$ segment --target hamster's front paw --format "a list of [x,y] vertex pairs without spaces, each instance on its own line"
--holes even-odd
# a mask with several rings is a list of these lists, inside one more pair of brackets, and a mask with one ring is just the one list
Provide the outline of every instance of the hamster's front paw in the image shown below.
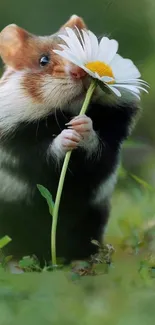
[[78,147],[78,145],[82,139],[81,135],[79,133],[72,129],[65,129],[55,138],[54,143],[55,149],[59,150],[58,151],[63,153],[74,149]]
[[70,122],[66,124],[70,130],[74,130],[80,134],[82,138],[82,141],[79,142],[78,146],[86,150],[87,151],[87,155],[88,157],[92,155],[95,151],[96,153],[99,145],[99,140],[98,136],[94,130],[93,127],[92,119],[85,115],[79,115],[71,120]]
[[79,133],[82,136],[83,140],[88,140],[90,136],[92,136],[94,133],[92,121],[88,116],[84,115],[79,115],[71,120],[70,122],[66,124],[67,126],[70,130],[72,129]]
[[57,158],[63,158],[66,153],[66,152],[77,148],[80,147],[86,150],[87,152],[87,157],[91,156],[95,151],[96,153],[99,143],[98,137],[96,133],[93,129],[92,120],[88,117],[86,115],[82,115],[74,118],[68,123],[65,125],[69,128],[68,129],[64,129],[54,140],[51,146],[50,147],[50,153],[52,149],[52,151]]

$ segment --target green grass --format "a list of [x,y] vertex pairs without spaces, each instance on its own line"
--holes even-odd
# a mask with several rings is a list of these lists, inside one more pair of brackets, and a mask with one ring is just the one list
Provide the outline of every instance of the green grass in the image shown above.
[[112,203],[112,214],[105,233],[105,243],[112,244],[115,250],[112,256],[112,262],[110,266],[105,265],[105,263],[94,265],[95,275],[82,276],[75,275],[70,268],[51,272],[43,271],[39,273],[35,272],[29,272],[22,275],[14,275],[4,272],[2,267],[0,271],[0,325],[44,325],[48,324],[59,325],[88,325],[95,325],[105,324],[124,325],[154,324],[155,314],[154,301],[155,303],[155,282],[154,278],[155,274],[155,227],[148,228],[149,222],[155,218],[155,208],[154,191],[149,189],[144,183],[137,183],[137,180],[121,179],[113,198]]

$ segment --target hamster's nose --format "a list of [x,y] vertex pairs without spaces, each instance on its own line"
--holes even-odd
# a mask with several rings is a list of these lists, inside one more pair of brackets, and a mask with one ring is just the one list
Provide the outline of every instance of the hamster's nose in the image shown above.
[[70,76],[74,79],[81,79],[85,77],[86,76],[86,72],[81,68],[77,66],[73,66],[75,67],[71,67],[69,73],[70,71]]

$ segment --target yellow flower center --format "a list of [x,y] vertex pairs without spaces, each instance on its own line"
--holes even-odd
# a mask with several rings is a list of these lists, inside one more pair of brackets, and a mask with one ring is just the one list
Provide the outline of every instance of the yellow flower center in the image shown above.
[[[114,78],[113,72],[110,66],[104,63],[99,61],[94,61],[96,62],[90,62],[86,64],[85,65],[86,68],[95,73],[96,72],[100,77],[107,76],[113,78]],[[111,82],[107,82],[109,83],[113,83],[113,81],[109,81]]]

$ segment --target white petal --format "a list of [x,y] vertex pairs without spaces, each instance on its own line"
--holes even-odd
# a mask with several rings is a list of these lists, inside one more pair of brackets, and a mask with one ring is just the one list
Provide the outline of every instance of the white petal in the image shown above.
[[104,82],[108,82],[107,83],[109,82],[113,82],[114,80],[114,78],[108,76],[104,76],[102,78],[101,76],[101,80]]
[[67,45],[69,49],[71,44],[72,47],[72,43],[70,38],[66,35],[59,35],[59,39],[60,37]]
[[136,84],[143,85],[147,87],[150,87],[148,83],[141,79],[137,78],[138,79],[130,79],[124,80],[120,79],[122,80],[115,79],[116,83],[122,82],[121,83]]
[[80,31],[77,27],[76,25],[75,27],[79,36],[79,38],[81,42],[83,49],[85,46],[85,44],[82,36]]
[[[66,45],[68,48],[68,50],[73,51],[71,52],[75,55],[77,55],[77,47],[79,52],[79,57],[83,58],[83,48],[81,51],[80,46],[79,48],[77,44],[76,47],[73,40],[72,42],[72,39],[65,35],[59,35],[59,37],[68,45]],[[62,45],[60,44],[59,44],[60,46]]]
[[141,76],[139,71],[132,61],[129,59],[125,59],[120,56],[121,55],[116,54],[112,61],[111,61],[110,65],[112,69],[113,73],[115,77],[115,79],[122,80],[126,80],[134,78],[138,78]]
[[[140,99],[140,98],[139,94],[136,93],[130,90],[124,88],[124,90],[125,90],[130,93],[137,98],[138,98],[139,101]],[[116,87],[117,87],[117,86],[116,85]]]
[[82,30],[82,33],[84,41],[84,49],[86,53],[87,61],[88,62],[92,61],[91,60],[91,56],[92,48],[90,38],[88,34],[85,30]]
[[94,74],[96,79],[97,79],[103,82],[102,80],[102,76],[101,78],[100,76],[96,71]]
[[85,61],[85,57],[86,55],[82,46],[76,35],[71,29],[66,27],[66,30],[69,34],[69,36],[63,35],[59,35],[59,36],[63,41],[64,39],[64,41],[72,52],[72,53],[82,60]]
[[86,54],[83,48],[83,47],[80,42],[77,36],[73,30],[71,28],[67,27],[66,26],[66,30],[70,39],[72,44],[71,46],[74,47],[75,52],[77,56],[80,55],[83,60],[86,60]]
[[[97,72],[93,73],[95,74],[95,78],[103,82],[104,83],[108,82],[110,80],[108,78],[110,77],[101,77]],[[104,80],[103,81],[103,79],[104,79]]]
[[121,93],[120,92],[116,87],[107,85],[110,90],[114,92],[117,97],[121,97]]
[[53,52],[68,60],[73,63],[77,65],[77,66],[81,66],[81,62],[75,55],[68,51],[54,50],[53,51]]
[[100,42],[99,47],[98,57],[98,61],[101,61],[107,64],[109,64],[112,60],[116,54],[118,49],[118,42],[115,40],[110,40],[106,37],[103,37]]
[[59,48],[60,47],[64,50],[68,50],[70,48],[68,46],[63,44],[59,44]]
[[132,85],[122,84],[124,85],[120,84],[116,84],[114,85],[118,88],[122,88],[127,89],[131,91],[133,91],[137,93],[140,93],[137,87]]
[[[81,37],[81,34],[78,28],[75,26],[77,30],[78,34],[80,38],[80,40],[83,46],[84,50],[86,50],[88,54],[87,61],[88,62],[95,61],[97,57],[98,51],[99,46],[97,36],[96,38],[95,34],[88,30],[87,33],[84,29],[83,31],[82,29],[83,37]],[[86,44],[88,44],[89,49],[88,50]]]
[[101,77],[96,71],[95,73],[95,77],[104,83],[108,83],[112,81],[114,81],[114,79],[108,76],[105,76]]
[[142,90],[147,93],[149,92],[144,88],[140,86],[128,84],[116,84],[116,87],[119,88],[125,88],[129,90],[138,94],[140,93],[140,90]]
[[94,33],[93,33],[90,31],[88,31],[91,43],[91,49],[92,47],[91,52],[91,61],[95,61],[97,58],[97,57],[99,46],[98,40]]
[[145,92],[146,93],[148,93],[148,90],[143,87],[139,86],[136,86],[137,88]]

